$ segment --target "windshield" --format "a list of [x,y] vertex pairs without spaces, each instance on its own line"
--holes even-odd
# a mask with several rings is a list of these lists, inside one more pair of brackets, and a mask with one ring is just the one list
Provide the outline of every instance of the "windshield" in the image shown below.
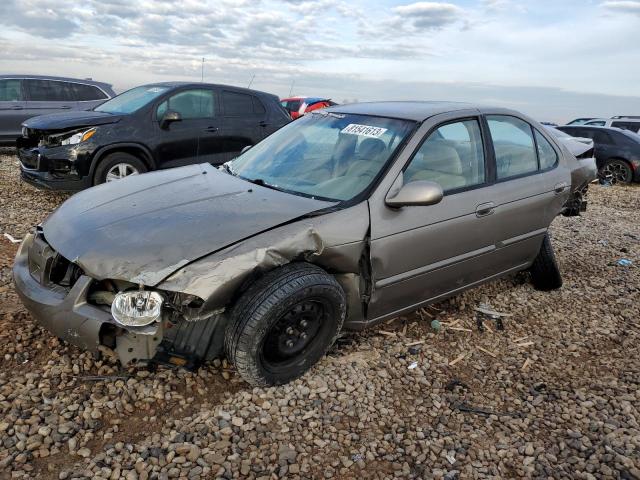
[[412,130],[416,123],[409,121],[361,115],[329,113],[328,112],[308,114],[282,128],[237,158],[229,165],[231,173],[247,180],[269,186],[292,193],[322,199],[340,201],[352,199],[365,190],[382,170],[397,148]]
[[141,108],[162,94],[169,90],[169,87],[161,86],[142,86],[131,89],[103,103],[95,108],[94,111],[116,114],[129,114],[134,112]]

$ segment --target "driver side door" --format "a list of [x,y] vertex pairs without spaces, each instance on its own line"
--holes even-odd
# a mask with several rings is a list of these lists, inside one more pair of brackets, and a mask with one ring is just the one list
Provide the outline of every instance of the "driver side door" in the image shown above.
[[442,201],[436,205],[390,208],[384,202],[384,196],[371,197],[371,251],[373,286],[368,312],[369,320],[391,315],[429,300],[444,296],[480,281],[488,275],[495,247],[492,231],[494,224],[492,205],[495,200],[492,195],[489,150],[484,125],[477,111],[438,115],[423,127],[426,133],[395,181],[391,190],[415,180],[428,180],[440,184],[445,192]]
[[[157,127],[157,139],[155,151],[156,160],[159,168],[169,168],[198,163],[198,155],[199,139],[202,133],[209,127],[215,116],[215,93],[212,89],[204,88],[184,90],[174,93],[161,102],[156,108],[153,119]],[[174,111],[180,114],[182,120],[163,125],[162,122],[163,115],[169,111]],[[215,131],[208,135],[216,135]]]

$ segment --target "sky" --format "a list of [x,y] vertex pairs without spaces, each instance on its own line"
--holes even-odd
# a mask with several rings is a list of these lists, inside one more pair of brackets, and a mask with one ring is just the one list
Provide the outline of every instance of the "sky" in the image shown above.
[[464,101],[515,108],[540,120],[563,122],[579,116],[640,115],[640,0],[460,0],[438,1],[351,0],[86,0],[0,0],[0,73],[41,74],[88,78],[108,82],[119,92],[139,84],[172,80],[200,81],[204,65],[204,81],[254,87],[283,97],[292,94],[330,97],[336,101],[414,100],[441,100]]

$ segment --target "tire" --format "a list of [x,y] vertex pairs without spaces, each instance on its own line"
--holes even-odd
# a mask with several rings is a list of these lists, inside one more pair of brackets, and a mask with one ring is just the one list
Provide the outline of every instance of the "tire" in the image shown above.
[[[127,175],[144,173],[148,171],[147,167],[142,160],[131,154],[124,152],[115,152],[108,155],[100,161],[95,171],[93,184],[96,185],[111,181],[108,177],[114,167],[125,166],[127,172],[132,172]],[[118,170],[123,171],[118,168]]]
[[549,235],[546,233],[539,252],[530,268],[531,277],[534,288],[543,291],[548,291],[558,289],[562,286],[562,279],[558,264],[551,244]]
[[616,184],[616,183],[625,184],[631,183],[633,178],[633,172],[630,165],[625,160],[619,159],[609,159],[600,170],[600,177],[605,183]]
[[301,376],[324,356],[339,334],[346,314],[346,298],[343,290],[336,280],[319,267],[305,263],[292,263],[270,272],[258,280],[241,296],[232,309],[225,333],[225,349],[227,357],[235,366],[239,374],[251,385],[258,386],[281,385]]

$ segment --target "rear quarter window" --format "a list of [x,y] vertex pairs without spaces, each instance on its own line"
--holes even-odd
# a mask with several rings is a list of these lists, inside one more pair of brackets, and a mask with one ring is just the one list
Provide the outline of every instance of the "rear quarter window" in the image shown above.
[[103,91],[96,87],[91,85],[76,83],[71,83],[70,85],[73,92],[74,96],[77,101],[93,101],[107,99],[108,97]]

